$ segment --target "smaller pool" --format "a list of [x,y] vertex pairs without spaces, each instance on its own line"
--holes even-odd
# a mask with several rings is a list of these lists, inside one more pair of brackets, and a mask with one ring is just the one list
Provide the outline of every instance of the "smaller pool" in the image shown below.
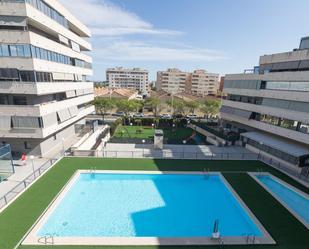
[[300,191],[284,182],[271,175],[256,175],[256,177],[261,184],[282,204],[295,216],[309,229],[309,200],[308,195]]

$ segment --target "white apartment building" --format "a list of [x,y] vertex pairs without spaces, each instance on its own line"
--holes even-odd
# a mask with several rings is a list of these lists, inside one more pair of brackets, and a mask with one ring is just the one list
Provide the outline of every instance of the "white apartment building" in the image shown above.
[[69,12],[57,0],[0,0],[0,143],[10,143],[14,152],[24,152],[40,156],[48,155],[69,145],[70,140],[75,136],[75,125],[82,123],[85,116],[95,111],[91,104],[94,97],[93,90],[93,83],[86,80],[92,73],[92,58],[84,52],[91,51],[91,45],[87,40],[90,36],[90,30]]
[[199,96],[216,95],[218,90],[219,82],[219,74],[209,73],[205,70],[196,70],[192,73],[188,72],[182,72],[180,69],[172,68],[165,71],[161,71],[157,72],[157,77],[156,86],[158,90],[162,90],[167,92],[171,94],[175,94],[177,93],[184,92]]
[[145,70],[138,68],[129,69],[121,67],[117,67],[115,68],[110,68],[106,70],[106,79],[110,88],[122,88],[131,89],[139,91],[140,94],[144,95],[148,95],[150,91],[149,80],[148,76],[149,72]]
[[261,56],[259,65],[250,73],[226,75],[224,85],[224,90],[227,94],[227,99],[223,101],[223,105],[221,109],[221,115],[224,127],[228,128],[240,133],[243,145],[253,151],[276,160],[298,170],[302,167],[309,166],[309,37],[302,39],[299,49],[288,52]]
[[219,85],[219,74],[211,73],[209,73],[205,70],[195,70],[191,75],[191,93],[198,96],[216,95],[218,91]]

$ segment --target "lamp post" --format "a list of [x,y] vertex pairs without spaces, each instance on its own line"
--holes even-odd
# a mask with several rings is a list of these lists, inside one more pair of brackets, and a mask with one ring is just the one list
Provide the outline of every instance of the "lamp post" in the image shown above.
[[[183,147],[183,158],[185,158],[185,147]],[[186,140],[185,140],[182,141],[185,146],[187,142]]]
[[34,156],[32,155],[31,154],[30,159],[32,163],[32,167],[34,178],[35,180],[35,174],[34,161]]

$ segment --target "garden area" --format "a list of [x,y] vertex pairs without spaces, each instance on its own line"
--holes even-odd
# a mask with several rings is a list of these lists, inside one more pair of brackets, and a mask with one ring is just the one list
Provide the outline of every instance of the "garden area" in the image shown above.
[[[110,142],[115,143],[149,143],[147,144],[153,143],[154,131],[156,130],[151,126],[119,125],[116,129],[114,134]],[[184,144],[184,140],[186,144],[194,145],[199,144],[208,144],[205,140],[206,138],[202,135],[196,132],[189,128],[183,127],[174,127],[162,126],[157,129],[162,129],[164,133],[164,144]]]

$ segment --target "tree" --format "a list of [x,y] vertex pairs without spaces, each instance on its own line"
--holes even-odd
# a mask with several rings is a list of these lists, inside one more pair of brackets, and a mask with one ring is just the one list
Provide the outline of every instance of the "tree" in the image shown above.
[[106,113],[114,108],[114,101],[109,99],[100,97],[96,97],[94,100],[94,104],[97,111],[98,112],[102,115],[104,121],[104,117]]
[[214,116],[218,115],[220,107],[221,104],[219,100],[211,99],[207,100],[205,100],[201,105],[200,110],[208,116]]
[[156,97],[150,97],[150,98],[146,100],[146,105],[151,107],[152,110],[155,117],[157,117],[157,116],[159,109],[160,103],[160,99]]
[[170,106],[173,110],[173,115],[179,114],[183,114],[185,110],[185,104],[183,100],[179,99],[175,99],[171,100],[167,100],[167,102],[166,102],[168,106]]
[[199,103],[195,101],[186,101],[185,104],[185,106],[189,109],[190,113],[194,114],[196,109],[199,107]]

